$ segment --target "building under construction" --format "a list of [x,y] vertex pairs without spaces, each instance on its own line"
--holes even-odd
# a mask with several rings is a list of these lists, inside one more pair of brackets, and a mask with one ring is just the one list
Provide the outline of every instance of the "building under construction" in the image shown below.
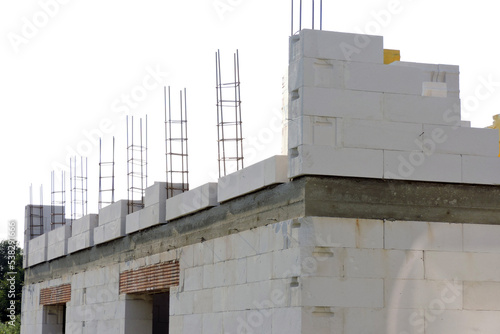
[[[97,214],[88,214],[56,228],[50,224],[51,209],[64,210],[57,202],[52,206],[26,206],[25,282],[22,305],[22,334],[77,333],[263,334],[336,333],[444,334],[497,333],[500,327],[500,216],[499,130],[470,128],[470,123],[460,120],[459,66],[400,62],[395,51],[384,50],[382,37],[304,29],[290,38],[289,70],[284,82],[283,153],[244,168],[240,152],[241,116],[237,96],[229,107],[219,93],[225,86],[218,80],[218,106],[236,112],[233,119],[219,119],[219,130],[229,126],[236,136],[222,135],[218,144],[234,145],[236,154],[227,154],[227,162],[242,163],[235,173],[222,173],[219,180],[194,189],[170,186],[178,181],[156,182],[135,199],[120,200],[103,206]],[[174,151],[170,158],[183,157],[187,152]],[[169,125],[183,126],[183,118]],[[229,89],[240,89],[233,82]]]

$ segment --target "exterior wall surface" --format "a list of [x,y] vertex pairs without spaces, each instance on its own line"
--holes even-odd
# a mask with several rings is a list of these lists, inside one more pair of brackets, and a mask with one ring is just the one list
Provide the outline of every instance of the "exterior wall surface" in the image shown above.
[[71,301],[67,303],[66,333],[128,333],[134,328],[149,328],[152,324],[152,297],[148,295],[125,295],[119,293],[119,274],[123,271],[178,259],[180,264],[180,285],[170,289],[170,333],[267,333],[271,334],[310,333],[455,333],[493,333],[500,328],[500,270],[496,264],[500,262],[500,226],[430,222],[391,221],[346,218],[304,217],[260,227],[131,261],[78,273],[23,287],[22,333],[41,333],[48,316],[39,302],[40,289],[71,283]]

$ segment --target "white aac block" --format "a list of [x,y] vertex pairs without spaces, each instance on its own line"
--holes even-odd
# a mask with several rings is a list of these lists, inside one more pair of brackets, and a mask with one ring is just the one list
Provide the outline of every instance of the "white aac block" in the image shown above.
[[345,254],[344,269],[346,277],[369,278],[393,278],[416,279],[424,279],[423,251],[408,251],[380,249],[359,249],[347,248]]
[[[281,334],[298,334],[305,333],[301,331],[302,308],[298,307],[291,307],[289,308],[277,308],[273,310],[272,321],[272,333]],[[267,331],[266,332],[265,328],[257,327],[258,333],[271,333]],[[254,318],[249,316],[249,320],[252,320]]]
[[[223,318],[222,313],[205,313],[207,314],[203,314],[203,334],[219,333],[223,333],[222,328],[222,322]],[[170,329],[172,332],[172,325],[170,325]],[[173,333],[177,333],[174,330]],[[170,322],[173,320],[169,320]]]
[[221,202],[250,193],[270,185],[287,182],[288,180],[287,176],[288,168],[287,164],[288,156],[274,156],[219,179],[218,186],[218,200]]
[[462,160],[460,155],[433,153],[430,151],[425,152],[417,150],[411,152],[405,151],[396,151],[384,150],[384,179],[398,179],[422,181],[462,183]]
[[89,231],[81,233],[68,239],[68,253],[73,253],[80,250],[92,247],[94,244],[94,232],[93,230],[89,230]]
[[29,254],[28,259],[28,267],[47,261],[47,249],[46,247],[44,248],[36,250],[38,251],[33,251]]
[[445,98],[447,97],[447,84],[444,82],[423,82],[422,85],[422,96],[434,97]]
[[69,225],[63,225],[47,233],[47,243],[49,248],[52,245],[54,245],[66,240],[71,236],[71,226]]
[[344,81],[346,62],[342,61],[324,59],[308,58],[302,58],[289,64],[289,76],[288,89],[290,93],[289,102],[293,102],[297,97],[296,92],[299,88],[306,87],[331,88],[344,89]]
[[109,222],[111,222],[119,218],[125,217],[128,213],[128,200],[120,200],[105,207],[99,210],[99,227]]
[[164,202],[166,199],[167,194],[166,190],[166,186],[167,186],[166,182],[153,182],[155,183],[151,186],[146,188],[145,191],[144,203],[145,207],[155,204],[155,203]]
[[183,333],[181,334],[199,333],[203,333],[202,326],[203,322],[203,318],[202,314],[192,314],[184,316]]
[[217,192],[217,183],[208,183],[201,186],[183,193],[170,198],[166,200],[166,221],[170,220],[189,214],[218,205]]
[[416,250],[423,250],[428,251],[433,250],[438,251],[462,251],[462,224],[425,222],[415,221],[385,221],[384,225],[385,245],[385,249]]
[[464,303],[464,309],[471,310],[494,311],[500,311],[500,282],[464,282],[464,297],[463,295]]
[[132,233],[140,230],[140,224],[142,209],[138,211],[134,212],[126,216],[126,234],[130,234]]
[[454,310],[462,309],[463,305],[462,300],[462,296],[463,286],[461,282],[456,282],[445,280],[429,280],[401,279],[391,280],[389,279],[385,281],[385,298],[389,308],[415,309],[448,310]]
[[301,246],[310,246],[332,248],[345,248],[349,247],[354,248],[366,248],[370,249],[383,248],[384,244],[384,228],[382,220],[359,219],[343,218],[319,217],[306,217],[299,219],[301,225],[298,238],[299,242]]
[[291,100],[291,114],[289,118],[293,118],[301,116],[314,116],[339,117],[379,120],[383,119],[382,107],[383,93],[350,90],[331,88],[301,87],[294,93],[296,98]]
[[344,73],[344,84],[346,89],[354,90],[392,93],[416,95],[422,95],[422,84],[423,80],[422,71],[415,68],[405,67],[389,66],[381,64],[357,63],[351,63],[345,64]]
[[336,32],[304,29],[297,35],[290,38],[290,60],[297,59],[301,57],[311,57],[329,59],[334,59],[358,62],[366,62],[383,64],[383,37],[379,36]]
[[483,281],[500,282],[500,267],[493,264],[500,263],[500,254],[496,253],[448,252],[426,251],[424,261],[426,278],[431,279],[442,279],[468,281]]
[[87,232],[94,229],[98,224],[98,215],[96,214],[90,214],[74,221],[73,222],[71,226],[72,232],[72,236],[75,236],[85,232]]
[[67,247],[67,240],[64,240],[49,246],[47,249],[47,260],[49,261],[56,258],[64,256],[68,254]]
[[357,148],[380,149],[410,151],[416,148],[415,142],[422,133],[422,124],[363,120],[353,119],[345,119],[343,123],[343,147]]
[[482,184],[495,185],[500,185],[500,157],[484,157],[464,155],[462,157],[463,182],[466,183]]
[[471,121],[461,121],[461,127],[467,128],[471,128]]
[[302,293],[302,300],[303,306],[344,307],[366,307],[371,308],[384,307],[384,286],[383,279],[362,279],[354,278],[350,279],[326,277],[301,277]]
[[30,252],[35,252],[42,249],[46,248],[48,244],[47,245],[48,234],[46,233],[30,240],[29,242],[29,246]]
[[379,150],[352,148],[340,148],[338,149],[325,146],[319,146],[304,145],[290,149],[289,157],[290,157],[289,173],[288,177],[292,178],[303,175],[321,175],[382,178],[383,174],[383,151]]
[[127,234],[131,233],[157,225],[166,223],[165,218],[165,202],[158,202],[140,210],[130,214],[126,216],[125,223],[126,228],[125,233]]
[[434,82],[438,81],[447,84],[447,96],[454,96],[458,97],[459,93],[459,66],[454,65],[434,64],[417,63],[396,61],[390,64],[392,66],[402,66],[418,68],[422,70],[425,81]]
[[424,125],[423,132],[424,130],[423,140],[430,143],[431,147],[425,147],[438,153],[470,155],[475,156],[498,157],[499,153],[499,131],[495,129],[489,129],[471,128],[431,125]]
[[439,98],[413,95],[399,94],[383,94],[383,111],[385,119],[389,121],[431,124],[454,126],[460,126],[461,109],[460,108],[460,100],[456,97]]
[[120,218],[115,220],[104,225],[104,230],[105,240],[107,241],[119,238],[125,235],[125,218]]
[[99,226],[94,229],[94,242],[96,245],[116,239],[125,236],[125,217],[123,217]]
[[[412,309],[407,309],[395,308],[391,309],[357,308],[349,308],[343,310],[344,329],[343,333],[387,333],[410,334],[422,334],[424,322],[422,319],[422,326],[419,322],[415,322],[415,316],[418,312]],[[339,312],[335,312],[336,317]]]
[[485,252],[500,253],[500,225],[469,224],[463,224],[463,246],[465,252]]
[[289,132],[288,147],[297,147],[301,145],[315,145],[337,147],[341,142],[341,128],[342,120],[337,118],[313,116],[305,116],[296,118],[289,121]]
[[[497,333],[500,326],[500,311],[489,311],[447,310],[443,312],[439,312],[439,316],[432,317],[432,321],[425,321],[425,334],[439,334],[448,333],[459,334],[482,333]],[[424,330],[423,326],[418,326],[419,329]]]

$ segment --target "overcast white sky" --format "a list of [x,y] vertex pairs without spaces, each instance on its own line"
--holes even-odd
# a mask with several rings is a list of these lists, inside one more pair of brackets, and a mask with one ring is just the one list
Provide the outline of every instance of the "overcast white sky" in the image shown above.
[[[170,85],[175,93],[184,87],[188,88],[190,179],[192,188],[213,180],[217,173],[217,162],[214,52],[221,48],[223,66],[232,67],[232,53],[239,48],[242,89],[243,132],[246,142],[246,166],[280,152],[281,134],[276,125],[280,122],[281,78],[287,66],[290,29],[290,0],[193,0],[189,1],[129,0],[87,1],[69,0],[0,1],[0,108],[2,115],[0,137],[1,148],[0,239],[7,238],[7,222],[13,219],[19,222],[18,240],[22,240],[24,221],[24,206],[29,203],[29,185],[34,185],[34,203],[39,204],[39,186],[44,185],[44,204],[50,204],[50,174],[54,166],[68,164],[67,156],[82,152],[89,157],[89,212],[97,213],[98,175],[98,132],[102,132],[104,146],[110,148],[112,135],[116,137],[117,198],[126,198],[126,127],[122,115],[149,116],[149,182],[165,180],[163,85]],[[439,0],[377,0],[337,1],[324,0],[324,30],[360,32],[384,36],[385,48],[400,49],[404,61],[461,65],[461,97],[474,96],[482,78],[500,82],[498,32],[500,28],[496,3],[490,0],[463,1]],[[471,120],[474,127],[491,126],[493,115],[500,113],[500,87],[493,87],[493,94],[480,102],[479,107],[463,111],[463,119]],[[147,93],[138,100],[131,100],[128,108],[123,96],[140,91],[145,84]],[[69,180],[66,197],[69,202]],[[310,26],[306,17],[304,27]],[[379,14],[390,10],[390,15]]]

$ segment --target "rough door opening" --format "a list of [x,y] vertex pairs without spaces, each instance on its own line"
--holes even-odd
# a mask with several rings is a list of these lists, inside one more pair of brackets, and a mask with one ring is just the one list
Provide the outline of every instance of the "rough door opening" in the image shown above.
[[44,306],[43,311],[44,309],[44,316],[43,323],[42,334],[66,334],[66,304],[58,304],[56,305],[52,305]]
[[150,294],[130,294],[126,295],[125,314],[125,334],[135,334],[139,333],[150,334],[169,334],[169,299],[170,294],[167,291],[166,293]]
[[166,293],[157,294],[153,295],[153,334],[169,334],[169,298],[170,294],[168,292]]

